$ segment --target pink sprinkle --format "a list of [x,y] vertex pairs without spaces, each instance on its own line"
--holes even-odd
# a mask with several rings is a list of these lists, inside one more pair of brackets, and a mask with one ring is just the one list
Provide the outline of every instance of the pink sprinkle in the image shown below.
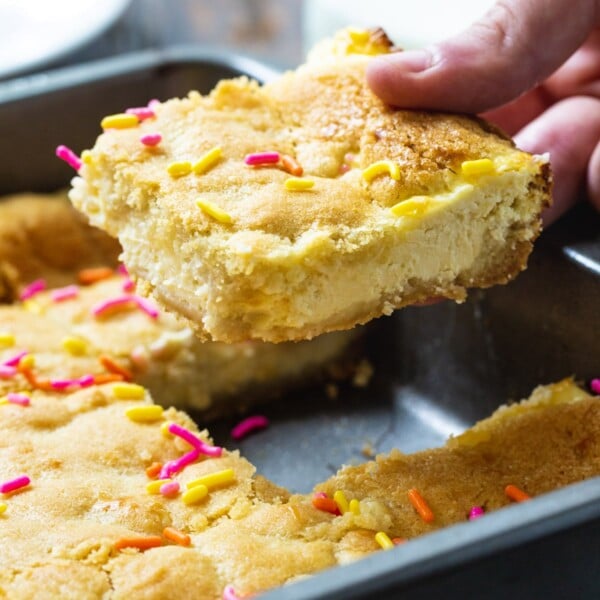
[[255,166],[265,164],[273,164],[279,162],[280,158],[280,153],[273,151],[266,152],[261,152],[257,153],[249,154],[245,157],[244,161],[246,165]]
[[169,461],[163,465],[159,474],[159,479],[166,479],[170,478],[175,474],[183,470],[187,465],[191,464],[197,460],[200,454],[199,449],[195,448],[194,449],[175,460]]
[[79,386],[82,387],[88,387],[94,384],[94,376],[90,374],[88,374],[81,376],[77,381]]
[[11,480],[7,481],[1,484],[0,485],[0,493],[7,494],[27,486],[29,485],[31,481],[29,477],[25,475],[23,475]]
[[24,288],[20,295],[20,300],[23,301],[29,299],[39,293],[46,289],[46,281],[43,279],[37,279]]
[[162,485],[160,488],[160,493],[165,496],[171,496],[176,494],[180,491],[180,486],[179,482],[175,481],[171,481]]
[[313,495],[314,497],[319,498],[326,498],[328,497],[326,493],[324,492],[315,492]]
[[153,110],[149,107],[135,107],[126,109],[125,113],[135,115],[139,121],[142,121],[156,116]]
[[0,366],[0,378],[10,378],[16,375],[17,373],[17,368],[13,366],[3,364],[1,365]]
[[68,285],[68,286],[61,288],[56,289],[51,292],[51,297],[54,302],[61,302],[65,300],[74,298],[78,296],[79,292],[79,286],[75,285]]
[[135,283],[131,278],[127,277],[123,282],[122,287],[123,291],[126,292],[132,292],[135,288]]
[[59,145],[56,149],[55,153],[58,158],[64,161],[75,170],[79,171],[82,165],[82,161],[71,149],[64,145]]
[[213,457],[221,457],[223,450],[223,448],[216,446],[211,446],[199,438],[187,429],[175,423],[171,423],[168,428],[169,432],[183,439],[202,454]]
[[147,107],[150,109],[154,111],[154,109],[158,106],[160,106],[161,102],[157,99],[152,99],[148,102]]
[[231,430],[231,437],[235,440],[240,440],[255,431],[261,430],[269,426],[269,421],[265,416],[258,415],[254,416],[251,416],[243,420]]
[[150,133],[144,135],[140,137],[140,142],[145,145],[151,147],[157,146],[162,140],[162,135],[158,133]]
[[243,597],[237,595],[232,585],[228,585],[224,588],[223,593],[223,600],[243,600]]
[[30,406],[30,399],[28,395],[13,392],[7,393],[8,402],[19,405],[24,406]]
[[600,395],[600,378],[596,378],[591,380],[590,385],[590,389],[594,394],[599,395]]
[[139,308],[143,311],[147,313],[150,317],[156,319],[159,315],[159,311],[155,305],[150,301],[140,296],[134,295],[132,297]]
[[469,514],[469,521],[474,520],[484,516],[485,512],[483,508],[480,506],[473,506],[470,511]]
[[123,276],[129,276],[129,272],[125,264],[124,263],[120,263],[117,268],[117,273]]
[[67,389],[71,387],[88,387],[94,383],[94,379],[93,375],[85,375],[81,377],[76,379],[56,379],[50,380],[50,385],[55,389],[62,390]]
[[30,353],[26,350],[24,350],[17,353],[17,354],[10,358],[6,360],[1,364],[4,366],[13,367],[17,367],[21,359]]

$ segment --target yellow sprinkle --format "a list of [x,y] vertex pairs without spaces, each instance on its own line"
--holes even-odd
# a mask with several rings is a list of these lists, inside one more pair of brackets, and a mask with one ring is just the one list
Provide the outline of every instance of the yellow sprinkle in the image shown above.
[[467,177],[474,177],[482,175],[491,174],[495,172],[495,167],[492,160],[486,158],[482,159],[468,161],[464,161],[461,166],[462,174]]
[[352,28],[348,28],[348,33],[352,41],[357,44],[365,44],[370,41],[371,34],[368,30]]
[[294,177],[290,177],[285,180],[284,185],[285,189],[291,191],[300,191],[307,190],[313,188],[315,184],[314,180],[306,178]]
[[349,510],[352,514],[356,515],[360,515],[360,504],[359,500],[355,499],[352,499],[349,504]]
[[15,343],[15,337],[13,334],[6,332],[0,332],[0,344],[1,346],[10,347],[14,345]]
[[375,535],[375,539],[382,549],[387,550],[394,548],[394,544],[386,533],[381,531]]
[[2,514],[6,511],[8,507],[6,503],[0,503],[0,514]]
[[173,437],[173,435],[169,430],[169,428],[172,423],[172,421],[165,421],[165,422],[161,424],[160,428],[163,436],[169,438],[169,437]]
[[87,349],[87,345],[84,339],[71,336],[63,338],[61,345],[64,350],[70,354],[74,356],[80,356],[85,354]]
[[25,300],[22,304],[22,306],[25,310],[34,314],[42,314],[43,310],[42,306],[34,300]]
[[213,203],[201,200],[197,200],[196,204],[202,211],[216,220],[222,223],[232,223],[232,217]]
[[397,204],[390,208],[390,212],[397,217],[406,217],[404,216],[416,217],[421,216],[429,207],[431,202],[431,198],[427,196],[414,196]]
[[208,495],[208,488],[204,485],[198,485],[182,493],[182,499],[185,504],[188,505],[195,503],[204,498]]
[[125,410],[125,415],[131,420],[137,422],[151,422],[162,418],[163,414],[163,407],[158,405],[146,405],[142,406],[137,406],[131,407]]
[[337,490],[334,494],[333,499],[337,505],[342,515],[349,511],[349,505],[345,495],[343,491]]
[[204,173],[213,167],[222,157],[222,148],[219,146],[215,146],[210,150],[200,157],[196,163],[192,166],[192,170],[194,173],[199,175]]
[[103,118],[101,122],[101,127],[104,129],[124,129],[134,127],[139,124],[139,119],[134,115],[121,113],[117,114],[109,115]]
[[93,158],[91,152],[88,150],[84,150],[81,154],[81,159],[84,164],[90,164],[93,162]]
[[112,390],[115,397],[119,399],[140,399],[144,398],[145,394],[145,388],[141,385],[130,383],[117,383],[113,385]]
[[191,173],[192,166],[190,161],[176,161],[169,164],[167,168],[168,173],[173,177],[179,177],[187,175]]
[[148,494],[160,494],[160,489],[164,484],[173,481],[169,478],[164,479],[160,479],[149,482],[146,486],[146,490]]
[[0,406],[5,405],[9,403],[8,397],[6,396],[2,396],[4,397],[0,397]]
[[367,182],[371,182],[375,178],[380,175],[386,173],[394,180],[400,180],[400,169],[397,163],[389,160],[381,160],[383,161],[378,161],[370,165],[370,166],[363,170],[362,175]]
[[200,477],[187,483],[187,488],[192,489],[198,486],[202,486],[208,489],[221,485],[232,482],[236,476],[232,468],[227,469],[208,474]]
[[35,365],[35,357],[31,354],[27,354],[20,359],[18,364],[19,368],[26,369],[30,369],[34,367]]

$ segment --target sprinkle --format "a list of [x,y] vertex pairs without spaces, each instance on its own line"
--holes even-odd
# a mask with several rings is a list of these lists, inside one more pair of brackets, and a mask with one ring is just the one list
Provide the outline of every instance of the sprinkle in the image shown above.
[[190,489],[199,485],[203,485],[209,489],[230,483],[234,481],[235,475],[233,469],[229,468],[223,470],[211,473],[200,477],[187,483],[187,488]]
[[46,289],[46,281],[43,279],[37,279],[24,288],[20,295],[20,300],[22,301],[27,300],[32,297]]
[[222,600],[243,600],[243,597],[238,595],[235,591],[233,587],[234,586],[228,585],[224,588],[223,593]]
[[125,114],[130,115],[135,115],[140,122],[150,118],[154,118],[156,116],[154,112],[151,108],[147,107],[135,107],[126,109]]
[[29,406],[31,401],[30,402],[30,397],[24,394],[20,393],[13,392],[9,392],[6,397],[7,397],[8,402],[14,404],[22,406]]
[[333,499],[327,497],[323,497],[319,495],[313,495],[312,501],[313,507],[319,510],[330,513],[334,515],[341,515],[337,504]]
[[125,410],[125,415],[131,420],[135,422],[150,422],[162,419],[163,415],[163,407],[159,405],[148,405],[146,406],[133,406]]
[[192,167],[192,170],[195,174],[200,175],[205,173],[216,165],[222,159],[222,148],[219,146],[215,146],[204,154],[196,161]]
[[146,468],[146,475],[150,478],[155,478],[158,474],[162,468],[162,463],[158,462],[153,462],[150,466]]
[[148,103],[147,105],[148,107],[149,108],[154,111],[161,103],[158,99],[151,99]]
[[30,353],[26,350],[24,350],[19,352],[15,355],[7,360],[3,361],[2,365],[12,367],[16,367],[24,357],[28,355]]
[[15,342],[15,337],[13,334],[6,332],[0,332],[0,346],[9,347],[14,346]]
[[90,164],[93,162],[93,158],[92,153],[88,150],[84,150],[81,154],[81,161],[85,164]]
[[590,389],[594,394],[599,395],[600,395],[600,378],[596,378],[591,380],[590,385]]
[[165,422],[161,424],[160,428],[163,436],[169,438],[169,437],[173,437],[173,435],[169,430],[169,428],[172,423],[172,421],[165,421]]
[[182,496],[182,499],[185,504],[188,505],[195,503],[205,498],[208,494],[208,488],[203,485],[199,485],[187,490]]
[[290,174],[296,177],[301,177],[303,174],[303,167],[292,157],[288,155],[283,154],[281,157],[281,163],[284,170]]
[[120,311],[129,309],[133,305],[145,312],[152,318],[158,318],[159,312],[155,305],[146,299],[136,295],[131,295],[127,294],[98,303],[92,307],[91,311],[94,316],[99,317],[107,313],[111,313],[116,310]]
[[[21,357],[18,362],[17,369],[32,369],[35,365],[35,357],[31,354],[27,353]],[[8,361],[4,364],[9,364]],[[8,359],[11,360],[13,359]]]
[[81,385],[81,379],[52,379],[48,382],[52,388],[56,390],[66,390],[70,388],[77,387],[88,387]]
[[79,386],[82,387],[88,387],[95,384],[96,383],[96,379],[95,375],[88,374],[81,376],[78,380]]
[[143,145],[151,147],[157,146],[162,140],[162,135],[159,133],[150,133],[144,135],[140,137],[140,141]]
[[118,364],[114,359],[107,355],[102,355],[99,357],[99,361],[104,368],[108,371],[112,373],[116,373],[122,375],[125,381],[131,381],[133,378],[133,374],[127,369]]
[[79,293],[79,287],[76,285],[70,285],[62,288],[56,289],[51,292],[51,297],[52,301],[58,303],[70,299],[76,298]]
[[113,395],[119,399],[127,399],[136,400],[141,399],[145,397],[146,391],[144,387],[138,384],[132,383],[116,383],[112,388]]
[[154,319],[158,318],[159,314],[160,314],[158,309],[152,302],[147,299],[140,296],[134,295],[133,298],[139,309],[146,313],[149,316]]
[[148,536],[146,537],[124,537],[115,541],[114,546],[116,550],[121,550],[127,548],[136,548],[142,551],[152,548],[162,546],[163,542],[161,536]]
[[494,164],[492,160],[486,158],[482,159],[465,161],[461,163],[461,170],[463,175],[469,177],[490,174],[495,172]]
[[409,500],[415,509],[424,521],[428,523],[432,522],[434,519],[434,515],[430,508],[426,502],[417,489],[413,488],[408,491],[408,496]]
[[376,541],[382,549],[387,550],[394,548],[394,544],[387,534],[383,531],[379,531],[375,536]]
[[398,181],[400,178],[400,169],[397,163],[389,160],[382,160],[374,163],[362,171],[363,178],[368,182],[370,182],[381,174],[387,173],[394,180]]
[[415,196],[408,199],[401,201],[390,208],[390,212],[397,217],[420,217],[429,207],[432,200],[430,196]]
[[8,507],[9,506],[5,503],[0,503],[0,514],[1,514],[5,513]]
[[213,203],[206,201],[201,200],[197,200],[196,203],[198,207],[205,213],[213,218],[219,222],[223,223],[228,224],[232,222],[232,217],[226,212]]
[[124,378],[120,375],[115,373],[110,373],[106,374],[99,374],[93,376],[93,383],[96,385],[102,385],[107,383],[118,382],[122,382]]
[[78,273],[78,279],[81,284],[85,285],[89,285],[108,278],[112,277],[114,273],[113,269],[106,267],[97,267],[93,268],[82,269]]
[[351,499],[349,503],[349,511],[353,514],[357,516],[360,515],[360,504],[359,500],[355,499]]
[[60,145],[56,148],[55,153],[57,157],[65,162],[70,166],[76,171],[79,171],[82,165],[82,161],[71,149],[64,145]]
[[172,527],[166,527],[163,531],[163,536],[167,539],[179,545],[184,546],[190,546],[191,542],[190,536]]
[[3,364],[1,365],[0,366],[0,378],[3,379],[14,377],[17,373],[18,372],[16,367]]
[[140,123],[137,115],[121,113],[117,114],[109,115],[103,118],[101,122],[101,127],[104,129],[123,129],[135,127]]
[[523,502],[531,499],[530,495],[513,485],[511,483],[505,487],[505,493],[508,498],[516,502]]
[[74,356],[81,356],[85,354],[87,350],[87,345],[86,341],[80,338],[72,336],[68,336],[63,338],[61,342],[61,346],[65,351]]
[[284,185],[285,189],[291,191],[299,191],[308,190],[314,187],[315,181],[307,178],[291,177],[285,180]]
[[349,504],[347,499],[343,491],[337,490],[334,494],[333,499],[342,515],[349,511]]
[[475,520],[483,516],[484,516],[485,512],[483,508],[480,506],[474,506],[470,509],[468,518],[470,521]]
[[256,416],[251,416],[243,420],[231,430],[231,437],[235,440],[240,440],[242,439],[254,431],[261,430],[269,426],[269,421],[265,416],[255,415]]
[[169,164],[167,168],[167,172],[173,177],[178,177],[185,176],[191,173],[192,165],[190,161],[176,161]]
[[179,492],[180,488],[179,482],[175,481],[171,481],[164,484],[160,487],[160,494],[164,496],[171,496],[175,495]]
[[244,158],[244,164],[251,166],[258,166],[266,164],[275,164],[279,162],[280,158],[280,154],[275,151],[267,151],[265,152],[261,152],[249,154]]
[[30,485],[31,479],[26,475],[22,475],[13,479],[0,484],[0,493],[4,494],[8,494],[17,490],[21,489]]
[[223,448],[216,446],[211,446],[196,436],[190,431],[183,427],[175,423],[171,423],[169,426],[169,431],[173,434],[183,439],[196,449],[201,453],[213,457],[221,457],[223,450]]
[[154,495],[159,494],[162,486],[173,481],[171,478],[165,478],[163,479],[158,479],[154,481],[149,482],[146,486],[146,490],[148,494]]
[[169,478],[173,475],[183,470],[187,465],[194,463],[198,458],[201,452],[195,448],[189,452],[174,460],[168,462],[164,464],[159,474],[159,479]]

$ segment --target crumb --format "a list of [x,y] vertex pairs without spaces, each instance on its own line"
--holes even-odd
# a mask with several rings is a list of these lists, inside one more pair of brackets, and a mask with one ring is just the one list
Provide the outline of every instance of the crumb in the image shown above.
[[366,387],[369,383],[374,372],[374,369],[371,363],[367,360],[363,358],[357,366],[352,381],[353,386],[362,388]]

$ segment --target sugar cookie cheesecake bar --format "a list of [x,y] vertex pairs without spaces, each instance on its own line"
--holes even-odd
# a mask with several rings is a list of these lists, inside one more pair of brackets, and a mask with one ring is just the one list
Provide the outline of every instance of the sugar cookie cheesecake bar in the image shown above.
[[396,452],[360,466],[345,468],[310,495],[291,494],[256,474],[255,467],[237,453],[215,445],[205,430],[199,430],[186,414],[154,405],[148,392],[135,384],[107,383],[75,390],[59,398],[41,389],[21,389],[0,399],[0,580],[0,594],[10,598],[66,598],[113,599],[133,597],[211,600],[242,598],[404,543],[421,534],[448,525],[482,517],[486,513],[570,483],[600,474],[600,402],[567,381],[537,389],[530,400],[505,408],[441,448],[409,455]]
[[231,342],[253,338],[276,342],[310,338],[328,331],[347,329],[398,308],[436,296],[463,301],[469,288],[505,283],[521,272],[541,227],[540,212],[550,199],[550,170],[547,158],[520,152],[506,136],[484,121],[468,116],[396,110],[380,101],[365,84],[365,69],[372,55],[390,51],[389,39],[379,32],[344,30],[333,40],[318,47],[306,64],[263,86],[243,78],[221,82],[207,97],[192,91],[188,96],[106,117],[101,123],[105,133],[73,165],[80,171],[69,197],[94,225],[120,238],[126,263],[142,283],[140,289],[188,320],[201,337]]

